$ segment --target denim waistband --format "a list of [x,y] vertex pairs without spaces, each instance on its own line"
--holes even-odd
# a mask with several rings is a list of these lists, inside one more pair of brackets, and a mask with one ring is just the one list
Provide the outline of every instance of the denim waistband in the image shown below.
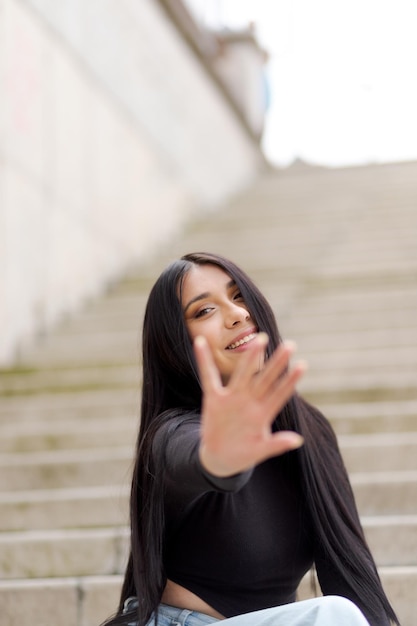
[[[158,607],[158,626],[206,626],[214,623],[220,620],[205,614],[195,611],[184,609],[161,603]],[[126,600],[124,606],[124,612],[127,612],[138,607],[138,603],[137,598],[131,597]],[[155,622],[156,621],[153,615],[146,626],[154,626]]]

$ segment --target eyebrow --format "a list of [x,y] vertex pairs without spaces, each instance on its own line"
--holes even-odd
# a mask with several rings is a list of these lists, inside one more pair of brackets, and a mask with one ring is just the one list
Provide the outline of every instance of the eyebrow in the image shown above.
[[[184,315],[191,305],[198,301],[203,300],[211,296],[210,292],[204,292],[200,294],[191,299],[184,308],[183,313],[184,313]],[[226,285],[226,290],[227,290],[236,285],[236,284],[235,280],[231,279]]]

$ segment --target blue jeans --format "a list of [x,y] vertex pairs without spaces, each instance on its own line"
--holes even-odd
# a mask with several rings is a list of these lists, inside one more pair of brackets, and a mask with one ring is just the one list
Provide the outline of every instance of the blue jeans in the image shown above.
[[[353,603],[346,599],[338,596],[325,596],[244,614],[226,619],[220,620],[199,612],[182,609],[163,604],[159,605],[158,616],[158,626],[204,626],[221,621],[223,626],[369,626],[368,622],[361,612]],[[125,603],[129,608],[133,608],[135,601],[133,598]],[[155,626],[155,621],[152,617],[146,626]],[[134,621],[131,626],[135,626]]]

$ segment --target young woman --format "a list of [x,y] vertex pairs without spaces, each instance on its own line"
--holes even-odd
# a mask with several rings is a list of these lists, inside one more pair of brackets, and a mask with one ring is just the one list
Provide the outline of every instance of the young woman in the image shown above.
[[[398,620],[382,588],[374,562],[364,538],[351,489],[332,428],[326,419],[295,392],[295,386],[305,370],[304,363],[288,366],[293,346],[282,341],[270,306],[252,281],[233,263],[215,254],[189,254],[168,266],[150,292],[143,326],[143,381],[141,419],[131,493],[131,548],[117,615],[106,624],[201,626],[223,620],[226,626],[385,626]],[[324,597],[295,603],[297,588],[303,576],[314,564]]]

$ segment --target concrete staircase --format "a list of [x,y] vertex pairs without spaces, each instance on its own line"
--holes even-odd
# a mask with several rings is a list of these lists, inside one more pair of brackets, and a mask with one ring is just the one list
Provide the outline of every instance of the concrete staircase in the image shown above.
[[[257,186],[218,212],[190,226],[180,241],[173,242],[152,264],[134,270],[99,300],[88,304],[84,310],[24,352],[20,366],[0,372],[0,608],[2,626],[96,626],[115,610],[127,549],[127,509],[131,462],[138,421],[140,386],[139,352],[141,319],[149,287],[167,261],[189,250],[219,251],[240,263],[264,290],[276,311],[282,335],[297,341],[299,355],[308,359],[310,369],[299,390],[322,409],[335,426],[350,474],[366,533],[378,564],[385,587],[404,626],[417,625],[417,299],[417,162],[337,170],[303,167],[265,175]],[[300,588],[300,598],[312,595],[308,576]]]

